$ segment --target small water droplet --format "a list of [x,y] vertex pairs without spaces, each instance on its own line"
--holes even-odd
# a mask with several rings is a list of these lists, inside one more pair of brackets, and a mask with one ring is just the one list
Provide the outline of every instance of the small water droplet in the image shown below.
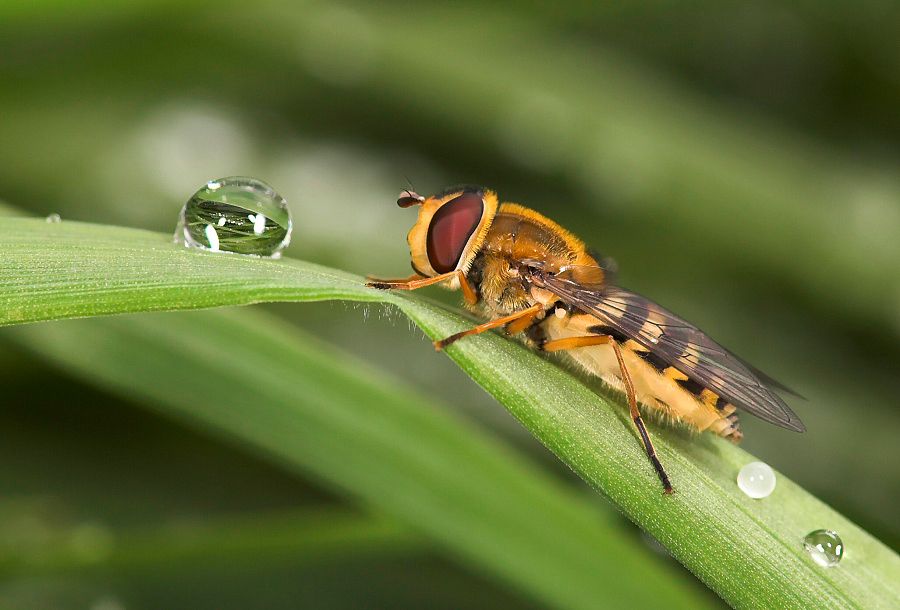
[[837,533],[831,530],[819,529],[808,534],[804,539],[804,544],[807,550],[815,561],[820,565],[824,567],[832,567],[837,565],[841,559],[843,554],[843,544],[841,539]]
[[242,177],[228,177],[209,182],[192,196],[182,209],[174,238],[176,243],[182,243],[186,246],[215,252],[224,251],[256,256],[279,258],[282,250],[290,243],[292,224],[286,201],[268,185],[254,178]]
[[740,489],[747,495],[752,498],[758,499],[766,497],[772,493],[776,485],[776,479],[774,471],[766,464],[762,462],[751,462],[742,467],[737,476],[737,483]]
[[61,217],[58,213],[54,213],[49,215],[45,218],[45,219],[48,224],[53,224],[60,223],[61,221]]

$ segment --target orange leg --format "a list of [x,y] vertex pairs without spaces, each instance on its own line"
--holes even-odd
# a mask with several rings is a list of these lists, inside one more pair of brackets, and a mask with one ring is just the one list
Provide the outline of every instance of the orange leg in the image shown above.
[[625,387],[631,417],[639,433],[647,455],[655,469],[664,487],[664,494],[670,494],[674,492],[667,475],[658,458],[636,404],[636,398],[632,380],[624,362],[620,347],[615,341],[611,341],[614,350],[621,370],[623,383]]
[[417,273],[415,273],[405,278],[386,278],[369,275],[366,275],[366,279],[368,280],[367,285],[371,286],[373,284],[396,284],[407,283],[424,278]]
[[541,350],[550,352],[606,344],[611,344],[616,355],[619,366],[632,420],[637,429],[646,453],[657,473],[664,487],[664,493],[670,494],[674,491],[667,476],[657,456],[636,403],[636,396],[632,380],[624,362],[620,347],[611,337],[604,335],[588,335],[590,336],[572,337],[546,341],[540,346]]
[[611,341],[611,337],[604,335],[590,335],[592,336],[574,337],[546,341],[540,346],[540,350],[549,352],[563,350],[606,344]]
[[[525,318],[527,318],[529,323],[544,307],[538,303],[530,307],[510,315],[495,319],[462,332],[457,333],[439,341],[434,341],[434,345],[438,351],[444,348],[463,337],[480,333],[493,328]],[[523,325],[519,330],[525,329]]]
[[532,307],[524,311],[535,310],[508,323],[506,330],[508,334],[513,335],[523,331],[530,325],[541,310],[540,308],[536,310]]
[[454,278],[458,279],[464,297],[467,302],[474,305],[478,300],[464,273],[460,270],[456,270],[451,272],[428,278],[414,279],[421,277],[417,275],[411,276],[405,280],[393,281],[369,281],[366,285],[374,288],[388,290],[414,290]]

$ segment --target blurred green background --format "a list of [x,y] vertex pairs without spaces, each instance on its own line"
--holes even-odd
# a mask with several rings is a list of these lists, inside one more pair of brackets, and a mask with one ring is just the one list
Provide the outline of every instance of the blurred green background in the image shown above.
[[[619,283],[651,297],[696,323],[725,345],[808,398],[789,401],[809,430],[799,435],[744,417],[745,447],[896,549],[899,543],[900,463],[895,436],[900,432],[900,82],[900,6],[893,2],[673,3],[652,0],[609,4],[513,2],[410,3],[178,3],[165,0],[86,2],[7,0],[0,5],[0,199],[31,214],[172,232],[181,205],[208,180],[229,175],[253,175],[271,184],[291,205],[295,229],[288,255],[364,274],[405,275],[409,266],[405,235],[415,216],[394,206],[398,192],[411,186],[424,195],[461,182],[482,184],[553,218],[620,263]],[[314,561],[262,538],[245,552],[221,552],[215,543],[189,562],[155,561],[153,533],[196,523],[226,523],[213,536],[244,540],[270,520],[288,531],[308,515],[360,509],[349,499],[236,443],[159,416],[101,386],[69,377],[0,334],[0,359],[6,396],[0,417],[0,608],[73,608],[532,607],[538,603],[415,538],[352,547]],[[314,335],[372,362],[496,433],[549,472],[576,487],[582,485],[518,423],[400,318],[337,303],[264,307]],[[55,571],[24,568],[26,557],[62,547],[93,552],[132,532],[143,532],[146,555],[131,564]],[[429,295],[455,303],[458,296],[432,290]],[[634,545],[651,546],[634,530]]]

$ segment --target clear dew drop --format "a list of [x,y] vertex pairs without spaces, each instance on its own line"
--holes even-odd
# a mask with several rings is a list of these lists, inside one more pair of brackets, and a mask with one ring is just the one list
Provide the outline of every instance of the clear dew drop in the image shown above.
[[186,247],[197,248],[215,252],[225,251],[254,256],[279,258],[283,249],[290,243],[292,222],[286,201],[268,185],[257,179],[246,177],[228,177],[209,182],[192,196],[182,209],[174,237],[175,243],[183,243]]
[[767,464],[760,462],[751,462],[742,467],[737,476],[737,483],[739,488],[747,495],[752,498],[757,499],[766,497],[774,491],[776,484],[776,479],[774,471]]
[[844,550],[842,541],[839,535],[835,532],[831,530],[819,529],[808,534],[804,539],[804,543],[805,547],[815,562],[824,567],[831,567],[835,566],[840,562]]
[[47,216],[46,215],[45,221],[49,224],[56,224],[61,222],[61,217],[58,213],[54,213]]

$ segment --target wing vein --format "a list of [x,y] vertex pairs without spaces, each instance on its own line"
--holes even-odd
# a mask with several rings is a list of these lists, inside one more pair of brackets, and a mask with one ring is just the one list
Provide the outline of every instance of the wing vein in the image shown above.
[[800,432],[805,430],[801,421],[763,379],[779,389],[786,389],[744,362],[687,321],[642,296],[618,287],[604,285],[587,286],[546,273],[536,272],[531,281],[553,293],[568,304],[597,317],[604,323],[631,338],[647,350],[700,384],[727,400],[736,407],[777,425]]

